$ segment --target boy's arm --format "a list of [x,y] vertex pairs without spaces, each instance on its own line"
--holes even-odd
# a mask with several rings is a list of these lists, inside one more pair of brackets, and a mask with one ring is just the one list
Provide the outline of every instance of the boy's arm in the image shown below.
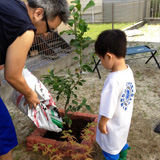
[[101,117],[99,121],[98,127],[101,133],[104,134],[108,134],[107,127],[106,125],[109,119],[109,118],[102,116]]

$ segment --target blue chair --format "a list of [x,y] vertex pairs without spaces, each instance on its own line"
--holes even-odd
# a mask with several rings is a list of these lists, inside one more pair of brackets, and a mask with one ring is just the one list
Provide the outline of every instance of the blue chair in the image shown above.
[[[129,47],[128,46],[126,55],[130,55],[144,53],[150,52],[151,54],[151,55],[147,61],[144,63],[147,64],[150,60],[152,58],[154,58],[155,61],[159,69],[160,69],[160,66],[155,56],[155,55],[157,52],[157,50],[153,49],[149,48],[151,47],[145,46],[138,46],[134,47]],[[143,58],[142,56],[141,58]]]

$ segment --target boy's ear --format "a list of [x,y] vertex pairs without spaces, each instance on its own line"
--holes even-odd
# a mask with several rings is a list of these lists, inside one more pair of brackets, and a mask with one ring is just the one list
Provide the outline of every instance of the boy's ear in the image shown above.
[[113,54],[109,52],[106,53],[110,60],[111,59],[113,58]]
[[37,22],[43,19],[44,15],[44,9],[42,8],[37,8],[34,10],[33,17],[35,21],[36,22]]

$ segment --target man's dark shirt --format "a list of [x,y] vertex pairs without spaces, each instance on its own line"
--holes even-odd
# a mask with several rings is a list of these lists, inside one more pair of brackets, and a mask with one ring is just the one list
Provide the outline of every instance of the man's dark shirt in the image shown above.
[[25,31],[30,30],[34,30],[35,33],[36,31],[36,29],[32,23],[27,11],[27,9],[24,3],[25,2],[23,2],[19,0],[0,0],[0,65],[3,64],[5,64],[6,54],[7,48],[14,42],[17,37],[22,35]]

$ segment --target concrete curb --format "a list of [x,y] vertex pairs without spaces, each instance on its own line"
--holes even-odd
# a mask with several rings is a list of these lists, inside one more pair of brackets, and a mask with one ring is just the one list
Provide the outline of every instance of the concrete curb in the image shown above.
[[144,21],[141,21],[133,25],[123,29],[123,31],[135,29],[139,29],[138,28],[143,26],[145,23]]

